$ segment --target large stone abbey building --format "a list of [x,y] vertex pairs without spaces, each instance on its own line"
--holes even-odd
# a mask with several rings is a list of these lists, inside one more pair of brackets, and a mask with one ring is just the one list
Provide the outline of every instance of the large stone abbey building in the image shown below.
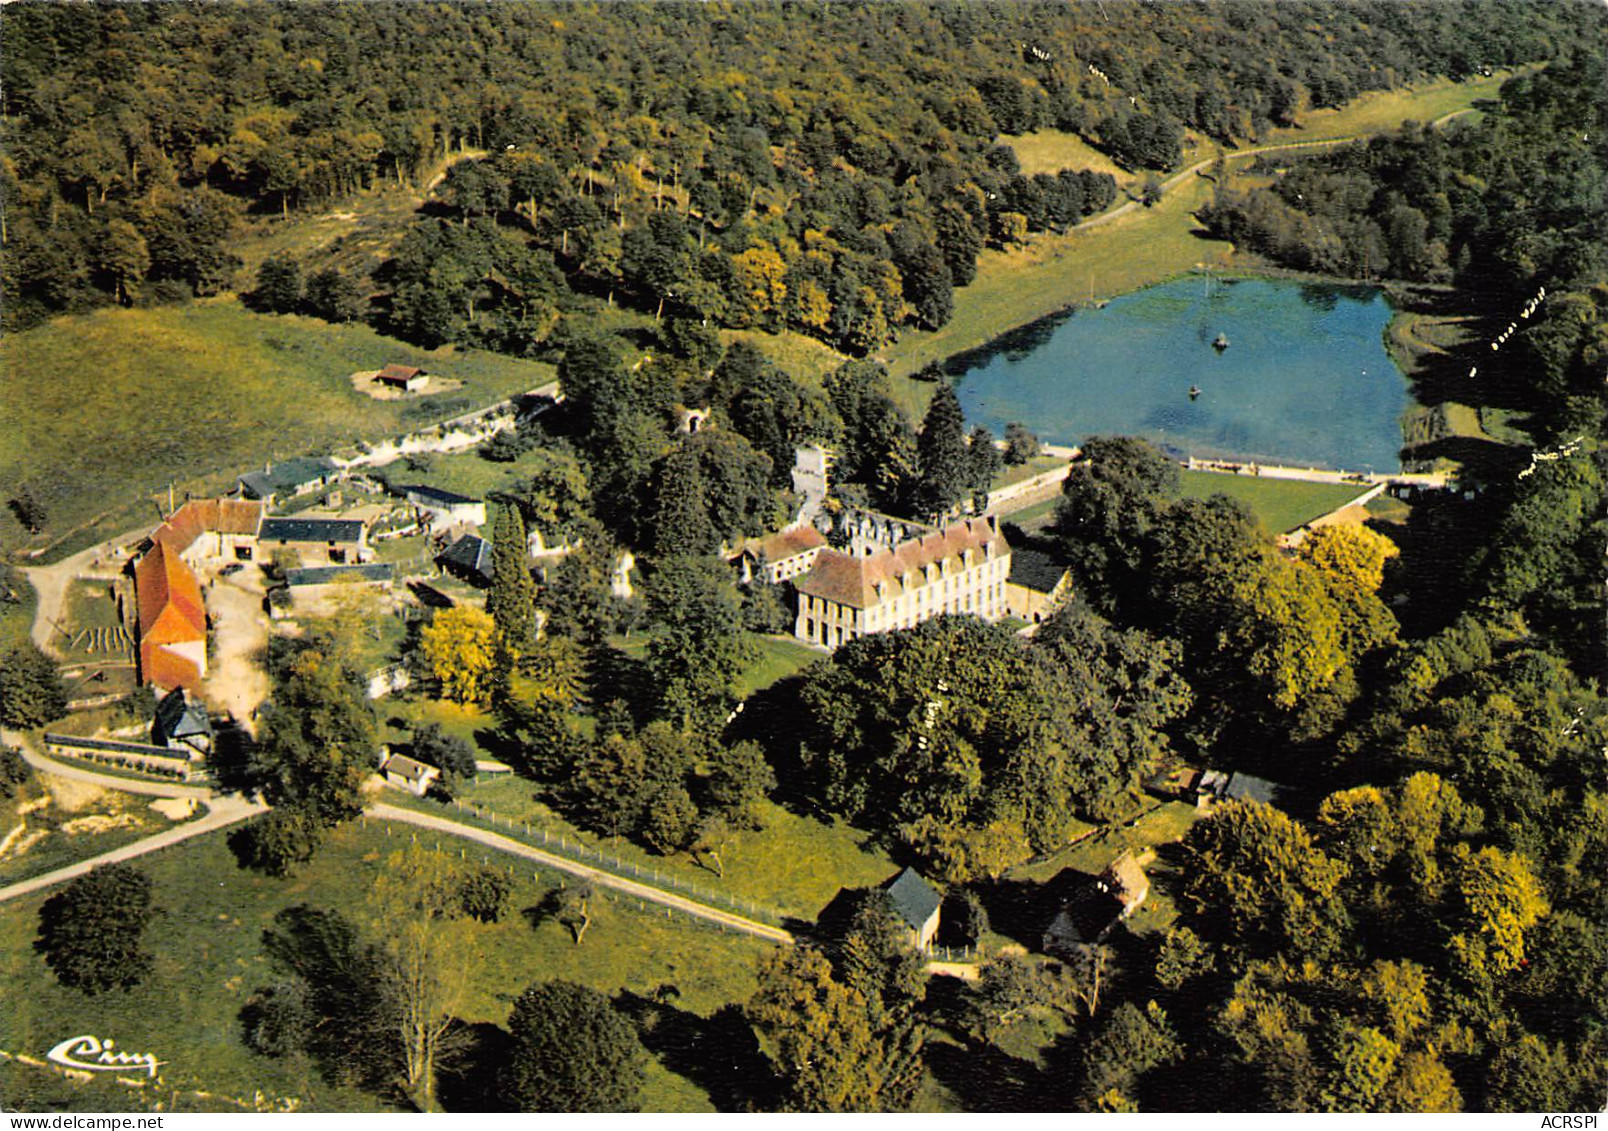
[[1006,582],[1010,572],[1011,549],[993,516],[969,518],[939,529],[872,514],[854,518],[847,549],[820,548],[807,572],[793,580],[798,596],[795,636],[808,643],[832,649],[859,635],[910,627],[941,614],[973,614],[993,621],[1007,616]]

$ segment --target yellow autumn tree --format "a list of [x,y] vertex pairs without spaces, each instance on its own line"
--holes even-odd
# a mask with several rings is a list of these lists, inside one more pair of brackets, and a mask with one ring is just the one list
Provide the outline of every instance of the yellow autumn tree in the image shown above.
[[761,322],[771,313],[781,308],[787,294],[785,279],[787,267],[779,253],[769,243],[761,243],[733,257],[732,264],[737,293],[730,313],[739,324],[751,325]]
[[1330,525],[1313,530],[1302,542],[1298,550],[1299,558],[1325,575],[1349,582],[1370,593],[1377,592],[1383,581],[1386,564],[1399,555],[1399,549],[1390,539],[1362,525]]
[[828,294],[814,279],[805,278],[799,285],[794,301],[794,317],[796,322],[806,330],[825,331],[830,323],[832,308]]
[[490,690],[490,677],[495,667],[496,649],[495,624],[490,615],[477,608],[462,606],[440,612],[421,632],[420,650],[447,697],[461,703],[476,702],[486,697]]
[[1463,931],[1450,939],[1454,955],[1469,972],[1479,976],[1501,975],[1519,968],[1525,960],[1525,932],[1550,910],[1542,889],[1528,862],[1522,857],[1490,846],[1473,853],[1464,845],[1457,846],[1455,862],[1455,883],[1463,905]]

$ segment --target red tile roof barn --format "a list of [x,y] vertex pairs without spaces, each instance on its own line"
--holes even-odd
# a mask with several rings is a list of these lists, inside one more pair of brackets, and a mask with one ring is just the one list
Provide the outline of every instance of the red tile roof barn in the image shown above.
[[206,639],[205,613],[198,581],[181,559],[159,540],[136,566],[135,575],[141,640],[157,643],[171,643]]
[[[1010,548],[1004,537],[986,518],[972,518],[868,556],[856,556],[829,548],[822,551],[808,574],[794,582],[798,592],[856,608],[865,609],[902,593],[907,574],[911,591],[928,583],[923,573],[927,566],[960,559],[967,550],[982,552],[992,543],[997,554]],[[875,589],[880,582],[888,592],[880,598]]]
[[387,383],[399,383],[403,384],[423,373],[421,368],[396,364],[388,364],[377,373],[375,379]]
[[141,671],[145,682],[166,688],[194,689],[200,682],[203,674],[191,659],[161,646],[146,647],[141,645]]
[[189,501],[168,517],[167,521],[151,535],[152,542],[162,542],[175,552],[181,553],[189,548],[202,533],[209,531],[228,534],[255,534],[263,518],[263,505],[257,501],[234,499],[200,499]]
[[139,644],[142,679],[165,687],[193,687],[201,678],[200,668],[192,659],[169,649],[168,645],[201,643],[204,649],[206,638],[206,619],[199,585],[194,575],[165,541],[158,539],[134,567],[140,636]]

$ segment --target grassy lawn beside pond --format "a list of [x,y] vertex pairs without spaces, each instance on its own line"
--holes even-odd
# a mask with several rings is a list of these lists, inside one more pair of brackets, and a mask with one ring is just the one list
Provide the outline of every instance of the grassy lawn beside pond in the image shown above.
[[1248,476],[1202,471],[1184,471],[1182,475],[1183,496],[1193,498],[1206,498],[1216,494],[1223,494],[1245,504],[1270,533],[1279,534],[1292,530],[1340,507],[1364,493],[1367,487],[1354,484],[1334,484]]
[[[1181,472],[1182,493],[1184,497],[1205,498],[1215,494],[1224,494],[1246,505],[1270,533],[1277,534],[1292,530],[1343,505],[1363,493],[1364,487],[1352,484],[1334,484],[1244,476],[1215,472],[1186,470]],[[1059,498],[1058,494],[1017,511],[1004,514],[1004,519],[1030,532],[1041,533],[1053,520]]]
[[[332,1088],[288,1062],[258,1057],[241,1043],[239,1011],[253,992],[274,979],[263,952],[262,935],[280,909],[303,903],[362,920],[368,890],[389,854],[410,841],[409,829],[373,821],[336,830],[314,861],[293,878],[279,880],[240,870],[220,833],[142,859],[137,866],[151,876],[158,909],[145,937],[156,967],[144,985],[91,998],[60,986],[31,947],[43,896],[28,897],[0,908],[0,1047],[40,1056],[65,1035],[92,1033],[113,1037],[125,1049],[150,1051],[169,1063],[162,1071],[169,1087],[192,1087],[232,1096],[300,1097],[303,1110],[375,1110],[385,1106],[373,1097],[349,1088]],[[540,904],[552,875],[535,882],[528,867],[516,864],[510,916],[479,929],[477,965],[460,1015],[465,1021],[503,1024],[513,996],[533,981],[564,977],[615,995],[624,989],[646,996],[662,985],[676,987],[676,1008],[706,1016],[728,1002],[744,1002],[754,990],[756,963],[766,944],[638,909],[632,902],[597,898],[584,944],[576,946],[564,926],[548,919],[533,929],[520,910]],[[644,1110],[711,1110],[704,1091],[653,1061],[643,1097]],[[27,1095],[9,1100],[29,1107]]]

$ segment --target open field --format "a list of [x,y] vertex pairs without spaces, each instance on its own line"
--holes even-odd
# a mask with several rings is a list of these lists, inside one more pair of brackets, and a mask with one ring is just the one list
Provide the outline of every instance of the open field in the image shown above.
[[[762,807],[764,829],[736,834],[721,855],[726,875],[684,853],[663,857],[623,839],[583,832],[536,798],[536,785],[520,777],[480,778],[459,792],[463,810],[450,803],[416,799],[397,791],[387,791],[383,801],[452,819],[471,821],[476,810],[487,815],[479,822],[488,826],[493,813],[498,831],[509,834],[508,823],[513,822],[512,836],[545,848],[541,832],[546,831],[553,852],[564,853],[579,845],[639,869],[643,881],[725,909],[730,899],[739,913],[769,923],[791,918],[811,923],[841,889],[876,885],[893,877],[898,868],[879,850],[867,843],[867,833],[841,823],[828,824],[766,802]],[[527,821],[532,834],[523,832]]]
[[1206,498],[1216,494],[1223,494],[1245,504],[1271,534],[1280,534],[1292,530],[1343,505],[1363,493],[1367,487],[1353,484],[1334,484],[1243,476],[1201,471],[1184,471],[1182,475],[1183,496],[1194,498]]
[[[1037,235],[1028,247],[1006,251],[985,251],[979,259],[977,280],[955,293],[955,311],[950,323],[936,332],[910,331],[882,353],[896,376],[907,376],[927,364],[982,345],[1000,334],[1080,302],[1125,293],[1186,272],[1202,262],[1224,267],[1236,263],[1228,245],[1198,238],[1191,214],[1210,197],[1214,185],[1203,177],[1188,176],[1152,209],[1138,209],[1108,224],[1061,236]],[[1477,100],[1494,98],[1506,74],[1459,83],[1439,82],[1421,84],[1414,90],[1365,95],[1341,109],[1312,112],[1302,129],[1273,131],[1254,148],[1336,139],[1389,130],[1408,120],[1429,121],[1472,107]]]
[[[135,990],[91,998],[59,986],[31,947],[41,897],[30,897],[0,910],[0,1001],[0,1049],[40,1056],[65,1034],[95,1033],[113,1037],[125,1049],[149,1050],[168,1062],[162,1074],[170,1087],[191,1087],[249,1099],[259,1089],[270,1097],[299,1097],[305,1110],[364,1110],[383,1106],[373,1097],[349,1088],[330,1088],[315,1073],[253,1054],[241,1044],[238,1013],[252,992],[274,980],[260,942],[277,911],[298,904],[338,910],[360,923],[368,888],[389,853],[409,842],[409,830],[370,822],[343,828],[332,835],[316,860],[293,879],[277,880],[240,870],[219,834],[146,858],[139,866],[153,878],[155,904],[166,912],[154,918],[145,939],[156,960],[154,975]],[[585,942],[577,948],[563,926],[549,919],[533,929],[519,910],[539,904],[553,875],[537,882],[523,865],[516,869],[511,914],[501,923],[479,927],[478,964],[460,1018],[503,1024],[512,997],[532,981],[564,977],[612,994],[627,991],[647,995],[661,985],[676,987],[675,1008],[706,1016],[727,1002],[746,1000],[754,988],[755,966],[764,944],[598,898]],[[653,1062],[644,1096],[645,1110],[710,1110],[709,1099],[699,1087]],[[28,1096],[7,1098],[26,1110]]]
[[[752,902],[778,914],[812,920],[840,888],[879,883],[893,875],[895,866],[881,850],[869,844],[866,833],[841,823],[829,823],[765,803],[765,828],[735,835],[723,855],[725,876],[718,876],[713,867],[683,854],[667,857],[656,855],[621,838],[602,837],[582,831],[536,797],[536,784],[519,777],[482,778],[460,790],[459,800],[495,814],[498,822],[528,822],[539,838],[543,829],[555,840],[559,837],[605,852],[644,870],[727,897]],[[495,717],[482,709],[421,698],[382,699],[377,706],[393,741],[405,741],[415,726],[433,721],[445,731],[477,746],[482,757],[497,757],[480,742],[496,727]],[[763,641],[774,647],[742,681],[753,684],[765,670],[777,671],[776,679],[819,657],[818,653],[787,641]],[[453,806],[415,800],[397,792],[387,792],[386,801],[449,816],[456,812]]]
[[7,651],[12,647],[28,638],[37,608],[38,597],[33,587],[18,570],[0,579],[0,587],[5,587],[5,592],[0,594],[0,653]]
[[534,449],[512,462],[496,462],[482,458],[477,451],[447,454],[430,454],[424,458],[424,470],[412,470],[406,458],[394,461],[378,469],[393,487],[421,484],[479,499],[486,499],[496,492],[508,490],[530,477],[531,471],[525,470],[536,462],[538,450]]
[[[749,639],[756,649],[756,655],[747,669],[735,678],[734,689],[739,698],[745,698],[777,681],[800,671],[827,654],[803,644],[792,637],[768,636],[749,632]],[[613,637],[610,644],[632,660],[644,659],[652,633],[639,633],[626,637]]]
[[1090,171],[1110,174],[1121,188],[1138,182],[1143,176],[1122,168],[1108,155],[1090,145],[1079,135],[1057,129],[1044,129],[1021,135],[1000,135],[999,142],[1009,146],[1016,154],[1022,175],[1029,177],[1042,173],[1054,174],[1062,170]]
[[[551,366],[477,351],[416,349],[359,326],[338,326],[307,318],[254,314],[230,299],[185,306],[126,310],[109,309],[63,319],[6,338],[0,350],[8,388],[29,390],[27,396],[6,396],[7,412],[0,416],[0,483],[29,486],[50,513],[45,535],[56,554],[83,547],[158,517],[154,500],[172,482],[178,496],[228,488],[238,474],[270,459],[327,451],[361,439],[375,439],[422,427],[552,380]],[[385,361],[419,364],[463,382],[464,388],[446,396],[380,403],[352,390],[349,373]],[[26,540],[9,511],[0,516],[0,540],[12,545]]]

